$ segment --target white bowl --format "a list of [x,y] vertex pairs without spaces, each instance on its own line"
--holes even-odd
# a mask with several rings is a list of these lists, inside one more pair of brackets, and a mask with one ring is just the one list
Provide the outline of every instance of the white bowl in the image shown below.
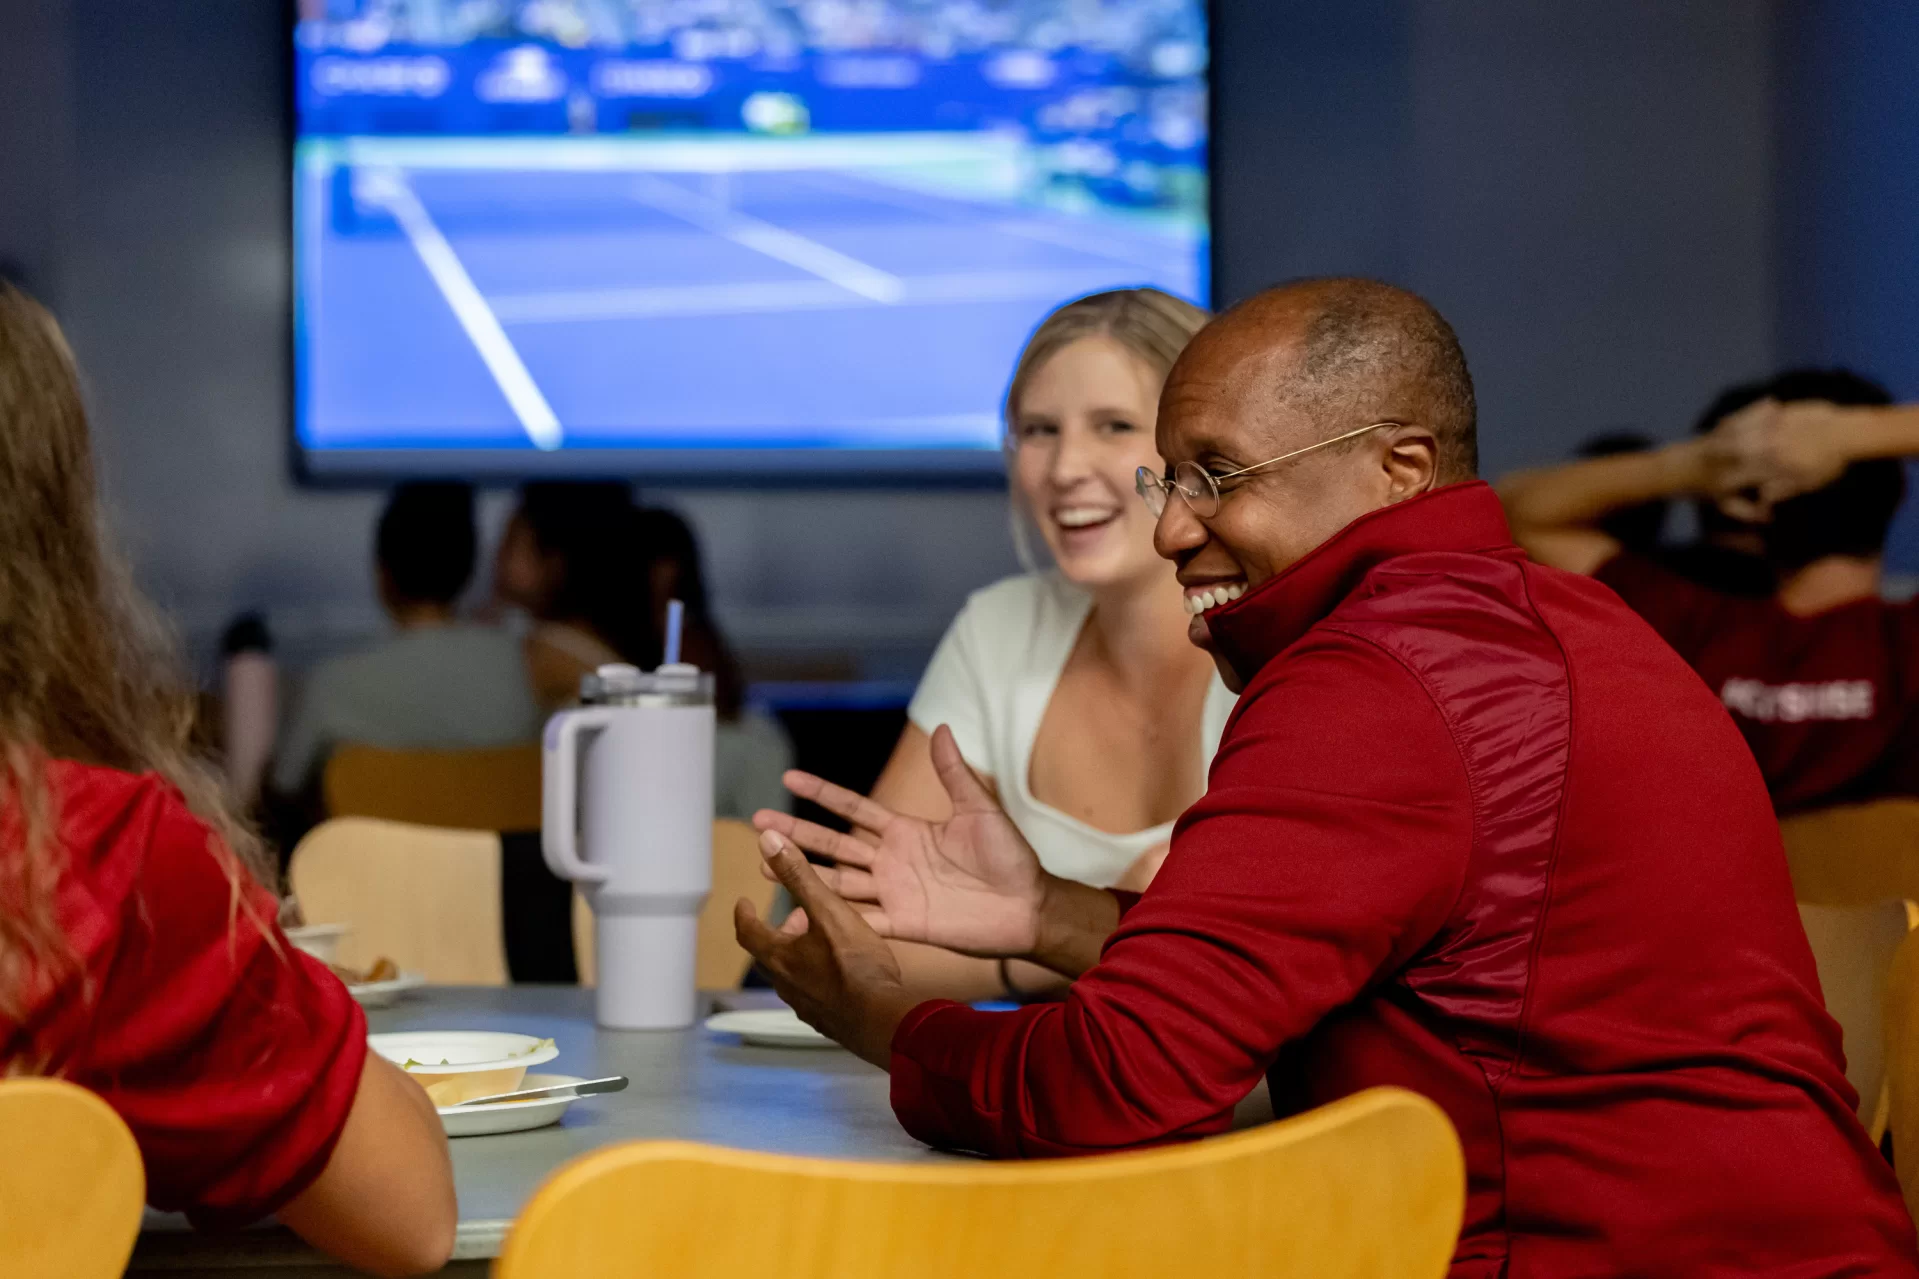
[[352,930],[350,925],[340,924],[319,924],[287,929],[283,932],[296,948],[327,964],[335,964],[340,939]]
[[437,1107],[456,1106],[467,1099],[516,1090],[529,1069],[559,1056],[552,1041],[514,1033],[425,1031],[372,1034],[367,1038],[372,1051],[402,1067],[423,1086]]

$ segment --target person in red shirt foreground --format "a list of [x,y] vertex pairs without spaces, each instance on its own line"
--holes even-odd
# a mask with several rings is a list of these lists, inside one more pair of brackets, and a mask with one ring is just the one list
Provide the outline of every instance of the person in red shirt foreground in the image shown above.
[[[1914,1235],[1891,1171],[1858,1125],[1761,778],[1721,705],[1667,646],[1602,586],[1526,561],[1476,468],[1474,394],[1456,338],[1430,305],[1373,281],[1321,279],[1262,293],[1204,328],[1171,370],[1156,431],[1169,474],[1140,482],[1190,602],[1191,634],[1243,693],[1201,798],[1178,822],[1163,870],[1141,897],[1049,877],[940,730],[932,745],[955,815],[943,824],[911,819],[801,773],[788,784],[855,823],[847,836],[773,812],[756,815],[770,867],[805,909],[775,931],[740,904],[737,933],[802,1018],[892,1074],[892,1104],[905,1129],[929,1143],[1014,1158],[1082,1154],[1219,1132],[1263,1074],[1282,1116],[1379,1084],[1429,1095],[1450,1115],[1465,1149],[1469,1191],[1453,1276],[1919,1275]],[[995,1012],[907,995],[884,937],[1033,960],[1075,978],[1063,1002]],[[834,861],[815,872],[801,847]]]
[[[1539,562],[1596,577],[1649,622],[1722,699],[1756,758],[1780,815],[1892,796],[1919,797],[1919,603],[1880,600],[1881,557],[1889,525],[1905,491],[1901,455],[1919,453],[1919,410],[1888,407],[1886,392],[1852,373],[1803,370],[1725,394],[1718,405],[1734,410],[1707,434],[1660,449],[1513,474],[1498,485],[1517,540]],[[1702,585],[1647,554],[1626,549],[1602,527],[1609,514],[1647,500],[1682,495],[1701,497],[1757,531],[1777,584],[1771,596],[1752,598]]]
[[422,1088],[367,1049],[365,1018],[337,978],[287,942],[275,925],[276,902],[250,871],[259,847],[228,810],[217,777],[188,753],[191,695],[148,643],[141,610],[99,543],[88,433],[71,356],[51,317],[19,292],[0,283],[0,1076],[57,1076],[97,1092],[125,1119],[143,1154],[149,1202],[210,1227],[241,1225],[273,1214],[316,1247],[375,1274],[431,1273],[450,1256],[457,1216],[445,1135]]

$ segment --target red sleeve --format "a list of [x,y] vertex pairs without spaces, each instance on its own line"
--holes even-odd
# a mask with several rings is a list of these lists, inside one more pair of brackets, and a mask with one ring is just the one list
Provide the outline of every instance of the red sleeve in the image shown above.
[[1408,961],[1443,925],[1463,882],[1471,835],[1471,806],[1464,766],[1436,707],[1413,677],[1386,653],[1335,634],[1290,653],[1249,691],[1212,767],[1208,791],[1177,826],[1169,856],[1146,894],[1124,916],[1097,965],[1074,984],[1064,1002],[988,1013],[949,1003],[922,1004],[904,1020],[893,1040],[892,1101],[903,1126],[927,1143],[1011,1157],[1089,1152],[1218,1131],[1281,1051],[1376,979]]
[[145,1159],[149,1202],[163,1210],[184,1210],[198,1227],[240,1225],[269,1215],[312,1183],[326,1165],[351,1108],[367,1048],[364,1014],[325,966],[295,950],[273,926],[274,901],[249,879],[238,891],[211,847],[209,831],[173,798],[145,834],[150,841],[140,876],[125,899],[120,938],[99,985],[90,1036],[65,1073],[103,1096],[130,1126]]
[[1649,557],[1628,551],[1613,556],[1595,571],[1594,578],[1612,590],[1678,653],[1690,662],[1695,656],[1703,636],[1710,631],[1714,616],[1727,598],[1666,568]]

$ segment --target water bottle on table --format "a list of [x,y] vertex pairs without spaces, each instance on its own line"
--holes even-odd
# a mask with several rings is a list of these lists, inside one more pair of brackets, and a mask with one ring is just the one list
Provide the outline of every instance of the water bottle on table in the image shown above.
[[711,887],[714,713],[712,676],[670,661],[651,673],[624,665],[605,666],[582,679],[582,707],[554,714],[545,728],[543,771],[543,852],[554,874],[580,884],[593,908],[596,934],[597,1021],[616,1030],[690,1027],[697,1017],[695,974],[698,916]]

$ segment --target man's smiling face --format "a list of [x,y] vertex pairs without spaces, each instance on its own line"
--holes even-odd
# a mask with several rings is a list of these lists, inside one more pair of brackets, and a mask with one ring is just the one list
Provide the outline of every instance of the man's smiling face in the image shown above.
[[[1430,489],[1436,481],[1436,441],[1398,377],[1366,377],[1364,369],[1335,369],[1331,378],[1309,367],[1311,325],[1322,307],[1312,291],[1301,289],[1293,296],[1265,296],[1222,317],[1195,337],[1174,367],[1163,390],[1157,426],[1158,450],[1170,468],[1188,460],[1217,476],[1252,466],[1378,421],[1396,424],[1223,483],[1218,512],[1203,520],[1178,496],[1168,502],[1155,528],[1155,549],[1175,564],[1192,616],[1189,637],[1197,646],[1212,650],[1206,614],[1285,570],[1359,516]],[[1229,686],[1237,678],[1221,664]]]

